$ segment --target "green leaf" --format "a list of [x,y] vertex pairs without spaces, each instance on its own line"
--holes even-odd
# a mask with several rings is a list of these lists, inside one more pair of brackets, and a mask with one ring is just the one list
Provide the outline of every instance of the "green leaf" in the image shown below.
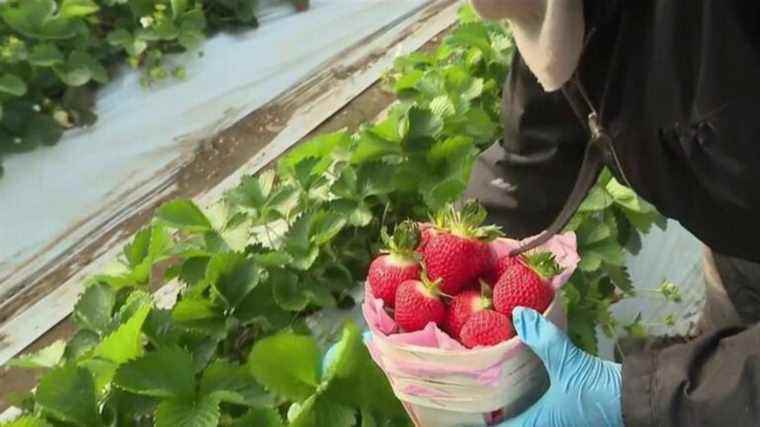
[[589,193],[586,198],[582,203],[578,210],[579,212],[596,211],[600,211],[605,209],[612,205],[613,201],[612,197],[605,189],[598,186],[594,186]]
[[65,59],[63,55],[56,45],[49,43],[42,43],[33,47],[31,52],[29,54],[29,63],[41,67],[52,67],[53,65],[62,64]]
[[578,266],[582,271],[589,272],[595,271],[599,269],[602,264],[602,260],[601,256],[597,253],[592,251],[583,251],[582,256],[580,262]]
[[336,212],[330,211],[319,211],[314,217],[313,240],[316,245],[324,245],[330,241],[346,226],[347,220],[345,217]]
[[359,164],[379,159],[385,156],[401,154],[402,150],[401,146],[397,143],[386,140],[377,136],[375,132],[359,132],[356,139],[356,143],[350,158],[351,164]]
[[633,190],[621,184],[613,178],[609,181],[605,187],[609,195],[613,198],[615,203],[631,211],[638,213],[647,213],[655,211],[654,207],[650,204],[637,196]]
[[28,368],[32,369],[37,368],[51,368],[57,365],[62,359],[67,344],[63,340],[58,340],[52,344],[34,353],[26,354],[13,359],[6,363],[8,367]]
[[622,266],[605,265],[604,269],[606,273],[610,278],[615,286],[626,294],[629,295],[633,295],[635,291],[630,275],[626,267]]
[[[291,400],[300,400],[306,398],[314,392],[318,384],[319,353],[316,343],[312,337],[297,335],[290,332],[282,332],[278,334],[262,339],[255,344],[248,358],[248,366],[256,380],[271,391]],[[288,366],[287,370],[281,369],[282,366]]]
[[324,371],[323,378],[323,385],[324,393],[331,401],[364,409],[381,414],[387,419],[398,417],[404,417],[405,412],[399,401],[394,395],[385,375],[377,366],[371,358],[363,342],[361,333],[356,325],[349,323],[343,329],[341,339],[337,345],[335,358],[333,364]]
[[162,401],[158,406],[156,413],[155,422],[155,427],[216,427],[219,423],[220,418],[219,401],[212,396],[203,396],[198,399],[171,399]]
[[95,387],[92,376],[86,369],[70,365],[53,369],[44,376],[40,381],[35,394],[35,401],[41,410],[55,419],[64,422],[84,426],[94,426],[99,425],[96,405]]
[[119,368],[114,379],[114,383],[117,387],[130,392],[153,397],[168,398],[174,397],[183,398],[188,398],[195,395],[195,388],[193,374],[193,360],[191,355],[185,350],[175,346],[160,347],[155,351],[146,353],[143,357],[125,364]]
[[440,116],[434,114],[429,110],[414,106],[408,111],[405,125],[407,130],[406,135],[405,146],[412,151],[420,150],[425,146],[433,139],[439,135],[443,129],[443,122]]
[[344,131],[339,131],[333,133],[323,134],[295,147],[280,161],[280,167],[293,168],[304,160],[309,159],[313,159],[314,163],[309,171],[319,175],[325,172],[333,160],[331,155],[336,151],[344,150],[348,148],[351,143],[350,135]]
[[8,423],[2,424],[2,427],[53,427],[47,421],[41,418],[34,416],[22,416]]
[[293,415],[293,420],[289,427],[351,427],[355,425],[356,419],[356,414],[354,409],[329,400],[323,396],[315,395],[306,400],[303,404],[294,404],[289,411],[289,418],[291,418],[291,410]]
[[593,221],[585,221],[579,228],[577,232],[580,242],[581,247],[593,244],[599,242],[612,236],[611,230],[606,224]]
[[141,329],[144,322],[151,310],[151,306],[146,304],[141,306],[131,317],[114,332],[106,337],[101,343],[97,345],[93,351],[93,356],[102,358],[120,364],[137,357],[143,355],[143,347]]
[[593,254],[601,258],[601,260],[609,264],[617,266],[623,266],[625,262],[625,254],[622,246],[614,239],[607,239],[584,248],[583,255],[584,258]]
[[268,407],[274,404],[272,396],[257,383],[246,366],[237,365],[225,360],[216,360],[204,371],[200,386],[200,394],[216,397],[220,401],[244,406],[257,407]]
[[188,10],[188,0],[171,0],[172,14],[173,18],[176,19]]
[[190,232],[200,232],[213,231],[209,221],[200,209],[191,200],[183,199],[178,199],[163,204],[156,212],[156,217],[171,227]]
[[0,4],[0,15],[8,26],[28,37],[40,39],[64,39],[72,37],[76,34],[76,26],[74,22],[60,14],[56,14],[57,6],[55,0],[24,0],[24,1]]
[[279,269],[270,271],[269,280],[272,286],[274,298],[278,305],[284,309],[290,311],[302,311],[308,304],[309,300],[303,291],[299,286],[299,278],[295,273],[285,270]]
[[236,419],[231,423],[231,427],[249,427],[253,426],[260,427],[285,427],[279,413],[275,410],[270,408],[254,409],[244,416]]
[[19,97],[24,95],[27,91],[27,86],[24,80],[13,74],[7,73],[0,75],[0,93],[3,93]]
[[116,296],[113,290],[108,286],[97,283],[88,286],[74,307],[73,320],[82,328],[86,328],[101,334],[105,333],[110,325],[116,301]]
[[218,317],[221,313],[221,308],[215,305],[212,301],[207,298],[201,297],[189,297],[185,296],[176,304],[172,311],[172,318],[179,322],[185,322],[213,318]]
[[289,264],[293,260],[292,256],[285,252],[281,251],[268,251],[260,253],[254,253],[253,258],[255,262],[263,267],[269,268],[276,267]]
[[427,160],[433,164],[440,164],[449,160],[467,155],[473,147],[473,139],[462,135],[448,138],[433,145],[427,155]]
[[241,303],[235,311],[235,315],[243,325],[257,324],[265,331],[271,331],[280,329],[290,324],[293,315],[279,306],[273,296],[273,286],[271,281],[267,280],[256,287]]
[[99,10],[99,6],[91,0],[63,0],[60,10],[61,16],[65,18],[73,18],[86,16],[94,13]]
[[237,253],[225,253],[214,256],[209,262],[206,273],[206,280],[213,285],[228,305],[230,307],[236,307],[259,282],[260,276],[260,270],[251,260],[247,259],[245,255]]
[[452,116],[456,114],[456,109],[453,103],[450,98],[446,95],[442,95],[433,99],[430,103],[429,107],[432,113],[437,116],[446,118],[444,117]]

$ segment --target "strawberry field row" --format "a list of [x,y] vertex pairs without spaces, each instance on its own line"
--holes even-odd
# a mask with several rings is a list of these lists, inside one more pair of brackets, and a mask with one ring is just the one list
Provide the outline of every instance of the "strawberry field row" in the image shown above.
[[[385,82],[400,98],[383,121],[363,126],[356,133],[338,132],[317,137],[292,150],[272,169],[245,179],[213,206],[202,209],[189,200],[173,200],[159,207],[151,224],[137,234],[114,265],[102,274],[91,278],[72,316],[80,329],[68,343],[59,342],[36,354],[13,360],[14,366],[47,370],[35,391],[16,400],[25,415],[10,426],[80,425],[85,426],[250,426],[401,426],[410,424],[388,384],[363,347],[358,325],[346,324],[329,367],[322,367],[323,349],[311,335],[305,318],[324,308],[350,308],[356,305],[351,292],[365,277],[368,264],[378,249],[380,229],[406,218],[420,218],[461,196],[477,153],[500,137],[500,92],[514,50],[509,32],[499,25],[480,22],[469,8],[462,8],[459,23],[436,51],[400,57]],[[609,305],[632,290],[624,265],[624,245],[631,246],[658,217],[652,208],[606,174],[584,203],[569,228],[578,231],[583,263],[564,291],[573,339],[588,350],[595,351],[594,329],[600,324],[610,333],[615,327]],[[149,293],[149,285],[171,281],[181,284],[179,299],[172,307],[157,307]]]
[[[165,55],[195,49],[208,35],[218,31],[258,25],[255,13],[255,0],[10,0],[0,3],[0,153],[27,151],[38,146],[57,143],[66,129],[93,124],[97,118],[93,111],[95,90],[108,82],[117,67],[126,62],[132,67],[143,70],[142,82],[146,85],[171,77],[183,78],[185,73],[183,67],[169,67],[164,59]],[[300,10],[308,5],[308,0],[289,0]]]

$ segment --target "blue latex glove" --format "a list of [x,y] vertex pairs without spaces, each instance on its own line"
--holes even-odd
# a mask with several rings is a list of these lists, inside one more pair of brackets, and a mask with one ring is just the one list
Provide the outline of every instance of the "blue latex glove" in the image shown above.
[[534,427],[623,426],[621,403],[621,365],[592,356],[573,345],[565,333],[534,310],[518,307],[513,312],[513,322],[517,333],[521,340],[534,351],[543,362],[548,372],[551,384],[544,396],[530,408],[521,414],[500,424],[499,427]]

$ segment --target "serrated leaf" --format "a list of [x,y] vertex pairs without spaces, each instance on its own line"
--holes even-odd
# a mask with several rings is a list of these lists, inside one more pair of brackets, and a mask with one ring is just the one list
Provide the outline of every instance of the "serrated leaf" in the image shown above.
[[295,273],[285,270],[278,269],[270,271],[269,278],[273,291],[274,299],[281,308],[290,311],[302,311],[308,304],[309,300],[303,291],[299,286],[299,281],[298,277]]
[[281,308],[274,299],[272,285],[271,281],[267,281],[260,284],[243,300],[236,310],[235,315],[243,325],[258,324],[265,331],[269,331],[281,329],[289,324],[292,317],[291,313]]
[[592,251],[584,251],[582,254],[581,259],[578,266],[581,271],[590,272],[598,270],[601,266],[602,262],[602,259],[600,255]]
[[[314,392],[318,384],[319,354],[316,343],[312,337],[299,335],[289,332],[282,332],[276,335],[259,340],[254,346],[249,356],[247,365],[257,381],[271,391],[292,400],[301,400],[306,398]],[[288,366],[287,370],[280,369],[283,366]]]
[[268,268],[281,266],[289,264],[293,260],[292,256],[285,252],[281,251],[268,251],[260,253],[254,253],[252,256],[255,262],[264,267]]
[[172,311],[172,318],[179,322],[183,322],[213,318],[219,316],[222,310],[211,301],[209,299],[201,297],[184,297],[176,304]]
[[155,427],[216,427],[219,423],[220,417],[219,402],[214,396],[203,396],[198,399],[171,399],[162,401],[158,406],[156,413],[155,422]]
[[372,161],[391,155],[400,155],[402,151],[401,147],[398,143],[389,141],[377,136],[376,132],[367,131],[359,133],[353,150],[350,158],[351,164],[359,164]]
[[178,199],[166,203],[157,209],[156,213],[156,217],[171,227],[176,228],[190,232],[200,232],[213,231],[209,221],[200,209],[192,201],[184,199]]
[[578,210],[580,212],[589,212],[600,211],[605,209],[612,205],[613,199],[611,195],[603,188],[598,186],[594,186],[582,203]]
[[427,160],[433,164],[437,164],[466,155],[473,148],[473,141],[471,138],[464,136],[454,136],[446,139],[433,145],[427,155]]
[[[303,404],[294,404],[292,420],[290,427],[351,427],[355,425],[356,421],[356,411],[352,408],[330,400],[322,396],[316,395],[306,400]],[[289,418],[291,418],[291,411],[289,411]]]
[[206,273],[206,280],[212,284],[225,301],[229,307],[236,307],[255,286],[259,283],[260,275],[259,268],[250,260],[245,255],[238,253],[225,253],[216,255],[209,262]]
[[314,218],[314,225],[312,239],[315,244],[320,245],[324,245],[330,241],[346,226],[347,220],[345,217],[336,212],[330,211],[320,211]]
[[429,107],[433,114],[444,118],[456,114],[456,109],[453,103],[450,98],[446,95],[442,95],[435,98],[430,102]]
[[605,265],[604,269],[606,273],[610,278],[615,286],[626,294],[629,295],[633,295],[635,291],[630,275],[626,267],[617,266],[611,265]]
[[612,236],[610,228],[605,224],[591,221],[588,221],[583,223],[577,231],[580,241],[580,246],[582,247],[596,243],[606,239]]
[[279,413],[275,410],[270,408],[254,409],[244,416],[236,419],[231,423],[231,427],[249,427],[253,426],[260,427],[285,427]]
[[312,158],[314,162],[309,171],[318,175],[323,173],[332,161],[331,154],[337,150],[347,149],[351,142],[350,136],[345,130],[333,133],[323,134],[297,146],[286,155],[281,161],[281,167],[294,168],[299,163],[308,158]]
[[108,360],[97,358],[90,358],[79,362],[79,365],[86,368],[91,374],[94,380],[96,393],[99,397],[101,395],[111,381],[118,367],[118,365]]
[[216,360],[204,371],[200,386],[200,394],[214,396],[220,401],[251,407],[268,407],[274,404],[273,397],[260,386],[252,376],[246,366],[237,365],[225,360]]
[[114,379],[114,383],[117,387],[130,392],[148,396],[165,398],[178,397],[193,397],[195,393],[193,362],[192,356],[184,349],[174,346],[167,346],[148,353],[136,360],[126,363],[119,368]]
[[606,263],[617,266],[623,266],[625,262],[625,254],[621,245],[615,239],[607,239],[584,248],[583,257],[586,257],[593,253]]
[[87,287],[85,291],[77,302],[74,308],[73,317],[74,321],[82,328],[90,329],[101,334],[105,333],[109,328],[116,302],[116,296],[113,290],[108,286],[96,283]]
[[431,140],[439,135],[443,129],[443,122],[440,116],[436,115],[429,110],[417,107],[413,107],[407,112],[406,123],[407,130],[406,133],[405,147],[409,150],[414,151],[423,149]]
[[142,326],[151,309],[151,305],[142,305],[128,320],[96,346],[93,351],[93,356],[102,358],[120,364],[137,357],[143,354],[143,347],[141,331]]
[[67,343],[65,352],[64,354],[67,360],[71,361],[79,358],[84,355],[93,348],[100,342],[100,337],[96,332],[84,329],[80,329]]
[[621,184],[613,178],[606,184],[605,188],[608,193],[613,199],[615,203],[631,211],[644,214],[655,211],[654,207],[650,204],[637,196],[637,194],[631,189]]
[[35,394],[35,402],[43,412],[60,421],[83,426],[98,426],[98,420],[95,391],[93,379],[89,372],[83,368],[70,365],[52,369],[40,381]]
[[52,344],[34,353],[22,355],[7,362],[7,367],[28,368],[32,369],[37,368],[51,368],[57,365],[61,360],[64,354],[66,347],[66,343],[62,340],[58,340]]
[[13,74],[7,73],[0,75],[0,93],[3,93],[18,97],[24,95],[27,91],[27,86],[24,80]]
[[422,194],[426,203],[426,204],[431,211],[435,211],[439,210],[460,197],[466,188],[466,183],[456,178],[450,178],[436,184],[430,190],[422,190]]

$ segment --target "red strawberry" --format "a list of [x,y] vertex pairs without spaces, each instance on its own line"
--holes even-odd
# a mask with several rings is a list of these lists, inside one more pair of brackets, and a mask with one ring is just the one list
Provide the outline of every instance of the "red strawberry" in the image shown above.
[[510,266],[506,270],[494,287],[494,306],[497,311],[511,317],[512,311],[517,306],[532,308],[541,313],[545,311],[551,303],[554,297],[554,289],[548,284],[549,279],[559,273],[561,269],[550,252],[544,252],[527,256]]
[[374,296],[383,300],[386,306],[394,308],[396,290],[401,283],[407,280],[420,278],[420,267],[414,252],[419,240],[419,230],[415,222],[406,221],[397,226],[392,237],[388,236],[387,232],[383,228],[381,235],[388,249],[388,253],[380,256],[373,260],[369,268],[367,280]]
[[491,308],[490,288],[484,284],[482,291],[472,290],[468,290],[464,291],[453,298],[448,307],[445,325],[447,331],[454,339],[459,339],[461,329],[465,323],[474,313]]
[[425,274],[423,273],[421,280],[409,280],[402,283],[398,288],[396,294],[395,321],[402,330],[406,332],[410,332],[423,329],[431,322],[441,325],[445,319],[446,310],[444,302],[441,300],[438,285],[439,282],[431,283]]
[[492,267],[486,274],[484,278],[488,283],[495,284],[498,280],[504,273],[507,269],[510,266],[517,262],[518,257],[514,257],[507,255],[502,257],[495,260]]
[[457,211],[450,207],[438,215],[435,220],[436,226],[435,232],[431,232],[421,251],[424,263],[430,278],[434,280],[442,279],[441,292],[450,295],[456,295],[468,286],[474,283],[490,269],[493,260],[487,241],[497,236],[499,232],[496,227],[480,227],[486,216],[485,210],[475,202],[468,202],[461,211]]
[[472,315],[462,328],[461,333],[461,343],[467,347],[472,348],[478,346],[492,346],[507,340],[516,334],[509,318],[501,313],[491,310],[482,310]]

